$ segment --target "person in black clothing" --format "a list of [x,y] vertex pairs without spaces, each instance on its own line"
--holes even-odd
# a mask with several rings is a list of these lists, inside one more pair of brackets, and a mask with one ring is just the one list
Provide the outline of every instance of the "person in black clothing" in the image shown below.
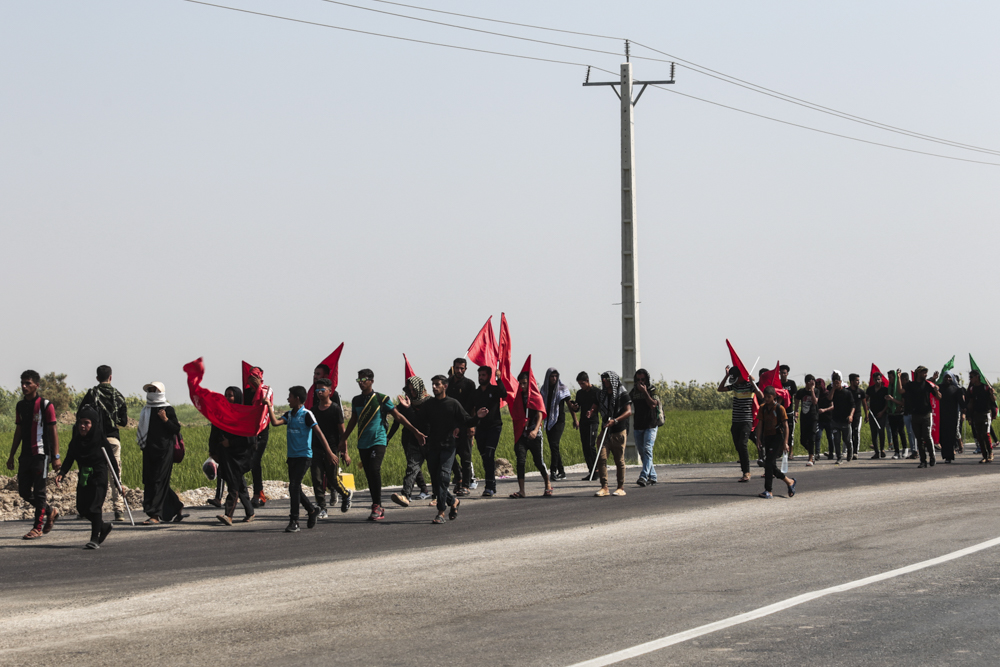
[[841,441],[843,440],[847,462],[852,460],[851,430],[855,409],[855,399],[851,392],[843,386],[841,377],[838,373],[834,373],[828,395],[831,402],[830,413],[830,431],[837,457],[836,464],[840,465],[843,461],[841,455]]
[[[226,453],[223,443],[228,441],[230,434],[213,424],[211,427],[208,442],[209,456],[218,464],[218,470],[216,478],[216,492],[214,498],[208,499],[207,504],[220,508],[224,508],[224,499],[227,482],[224,469]],[[243,393],[241,389],[231,385],[225,390],[224,395],[228,402],[242,404]]]
[[855,409],[853,417],[851,435],[851,448],[852,452],[851,459],[857,460],[860,446],[860,433],[862,421],[865,417],[866,396],[865,391],[860,388],[860,376],[854,372],[849,375],[849,385],[847,389],[852,396],[855,402]]
[[935,452],[931,432],[931,407],[930,398],[931,394],[940,400],[941,394],[937,387],[927,380],[928,368],[919,365],[914,372],[914,379],[904,385],[902,389],[904,398],[905,409],[911,416],[911,422],[916,439],[920,458],[919,468],[933,467],[935,463]]
[[542,437],[541,432],[544,417],[542,412],[530,407],[529,395],[530,391],[529,381],[530,376],[528,372],[521,372],[518,376],[520,391],[520,397],[513,400],[521,400],[526,419],[522,434],[515,444],[516,466],[519,490],[509,495],[509,498],[525,498],[525,479],[527,455],[530,452],[535,465],[542,477],[545,487],[543,495],[547,497],[552,496],[552,489],[550,473],[544,465]]
[[826,459],[830,460],[834,459],[831,421],[832,401],[824,378],[816,378],[817,407],[817,423],[816,446],[816,454],[817,460],[822,447],[822,440],[825,432],[827,447]]
[[[253,488],[252,505],[256,508],[265,506],[267,498],[263,491],[262,459],[265,453],[269,440],[270,423],[268,423],[261,432],[250,440],[253,453],[251,464],[251,469]],[[270,387],[263,383],[263,373],[261,367],[252,367],[247,380],[247,385],[244,390],[244,405],[257,405],[268,402],[273,403],[273,393]]]
[[808,454],[808,460],[805,466],[813,466],[820,454],[818,427],[818,399],[816,387],[816,380],[812,374],[806,374],[805,379],[805,386],[793,395],[795,408],[797,408],[800,416],[799,420],[800,426],[800,443]]
[[546,410],[545,431],[545,437],[550,447],[550,479],[566,479],[565,470],[561,458],[559,446],[565,426],[565,418],[570,392],[567,386],[561,382],[559,372],[554,368],[549,368],[546,372],[546,378],[540,390]]
[[[335,502],[338,494],[341,498],[341,511],[346,512],[351,508],[353,492],[345,487],[340,476],[340,459],[350,466],[350,458],[346,449],[341,447],[339,451],[339,458],[335,452],[333,462],[322,456],[313,456],[310,469],[316,505],[320,508],[318,519],[325,519],[328,515],[327,511],[326,490],[331,489],[330,503]],[[314,378],[313,408],[312,412],[319,428],[331,448],[341,446],[344,429],[344,419],[343,410],[339,394],[332,389],[332,381],[327,377]]]
[[59,512],[47,502],[47,475],[49,464],[56,468],[59,464],[59,445],[55,409],[51,402],[38,395],[40,376],[36,371],[26,370],[20,376],[23,399],[16,404],[16,425],[9,457],[7,461],[7,469],[13,470],[17,449],[21,446],[21,453],[18,459],[17,476],[19,496],[35,508],[33,527],[22,539],[36,539],[49,532]]
[[788,422],[787,414],[783,406],[776,401],[776,389],[772,386],[768,386],[763,389],[764,403],[760,407],[758,415],[757,432],[757,439],[764,451],[765,461],[765,490],[759,496],[766,499],[772,499],[772,484],[775,477],[785,482],[788,488],[788,498],[795,496],[796,480],[785,475],[777,464],[779,455],[790,452]]
[[[455,487],[455,493],[459,496],[466,496],[470,494],[473,481],[472,443],[475,432],[475,426],[463,427],[456,440],[456,455],[453,472],[456,476]],[[476,384],[470,379],[465,377],[468,362],[463,358],[456,358],[453,363],[447,389],[447,396],[458,401],[466,412],[472,414],[474,407]]]
[[958,384],[956,376],[950,371],[946,371],[941,378],[940,394],[940,433],[941,455],[945,463],[952,463],[955,457],[956,449],[961,442],[960,417],[965,410],[967,401],[966,390]]
[[[415,484],[421,489],[420,498],[425,499],[431,496],[422,473],[421,467],[425,459],[425,450],[420,445],[413,434],[404,428],[400,437],[407,464],[402,486],[402,493],[392,493],[391,498],[398,505],[405,507],[410,506],[410,495]],[[406,380],[402,395],[397,398],[397,409],[411,424],[416,424],[418,420],[417,414],[421,406],[431,398],[427,394],[423,380],[415,375]],[[387,435],[387,442],[391,441],[394,435],[401,427],[401,422],[394,421]]]
[[67,450],[67,455],[55,479],[57,487],[76,462],[80,468],[76,490],[76,505],[79,515],[89,520],[92,528],[90,539],[84,548],[97,549],[103,543],[113,528],[113,524],[103,521],[103,505],[107,494],[108,480],[108,461],[113,466],[116,475],[120,475],[111,446],[103,432],[102,418],[94,408],[88,405],[78,411],[72,438]]
[[[587,466],[587,473],[581,481],[591,481],[591,471],[595,469],[597,454],[596,450],[599,421],[597,411],[599,400],[598,390],[589,382],[589,375],[585,372],[580,372],[576,379],[580,388],[573,399],[568,402],[573,421],[573,427],[579,429],[582,448]],[[578,421],[577,412],[580,416]]]
[[[779,366],[779,378],[782,386],[788,393],[789,400],[793,402],[798,390],[797,383],[789,378],[790,367],[784,364]],[[794,451],[794,430],[797,414],[793,409],[791,412],[786,412],[788,419],[788,440],[789,452]]]
[[978,370],[971,370],[970,375],[970,385],[967,395],[966,413],[975,438],[983,458],[979,463],[988,463],[993,461],[993,449],[990,431],[991,419],[996,413],[997,405],[995,394],[993,387],[984,381]]
[[[121,447],[119,427],[125,427],[128,423],[128,409],[123,395],[111,385],[112,379],[112,367],[101,364],[96,371],[96,378],[99,384],[89,390],[81,401],[79,407],[92,406],[101,418],[105,436],[110,444],[119,469],[121,468]],[[124,501],[117,486],[109,480],[115,521],[125,521]]]
[[888,415],[888,387],[884,385],[881,373],[875,373],[872,378],[872,382],[865,392],[865,402],[868,409],[867,420],[871,431],[872,445],[874,451],[872,459],[886,458],[885,443]]
[[[598,470],[602,487],[594,496],[600,497],[612,496],[625,496],[625,462],[624,457],[627,434],[630,418],[633,414],[631,397],[622,385],[620,378],[614,371],[606,371],[601,374],[602,390],[599,396],[599,411],[603,421],[602,447],[598,453]],[[608,484],[607,461],[609,451],[615,460],[617,488],[614,492],[609,492]]]
[[143,525],[153,525],[165,522],[180,522],[186,515],[181,513],[184,507],[177,495],[170,486],[174,457],[175,438],[180,434],[180,425],[173,407],[166,401],[164,384],[154,381],[144,386],[147,396],[147,403],[140,416],[137,432],[137,442],[143,453],[143,477],[144,491],[143,508],[148,517]]
[[[506,399],[506,392],[499,381],[494,385],[489,381],[495,376],[494,371],[490,366],[480,366],[478,370],[479,387],[475,393],[474,408],[476,417],[475,432],[476,444],[481,457],[485,472],[485,489],[481,495],[491,499],[496,493],[495,454],[502,431],[501,402]],[[487,409],[486,415],[480,419],[477,414],[483,409]]]
[[753,416],[753,400],[756,395],[758,401],[763,400],[763,395],[751,378],[744,381],[737,368],[726,366],[726,374],[716,390],[720,392],[733,392],[731,436],[739,458],[742,476],[738,481],[744,483],[749,482],[751,478],[749,453],[747,444],[752,434]]
[[[216,487],[228,488],[228,492],[222,505],[224,513],[215,517],[223,524],[231,527],[237,501],[241,503],[245,513],[244,522],[252,522],[255,518],[255,514],[243,474],[250,470],[253,454],[249,438],[228,433],[213,424],[209,438],[209,452],[219,465],[218,478],[223,483]],[[242,404],[243,399],[242,389],[232,385],[225,390],[225,397],[230,403]]]
[[[420,429],[427,436],[425,445],[428,467],[437,495],[437,514],[431,522],[435,524],[445,524],[444,514],[447,508],[451,508],[447,518],[456,520],[461,500],[449,491],[449,481],[456,452],[456,432],[460,433],[474,423],[474,418],[469,415],[457,400],[447,396],[449,382],[447,376],[437,375],[432,378],[432,389],[435,397],[424,402],[416,413],[421,425]],[[479,408],[478,418],[487,416],[487,408]]]

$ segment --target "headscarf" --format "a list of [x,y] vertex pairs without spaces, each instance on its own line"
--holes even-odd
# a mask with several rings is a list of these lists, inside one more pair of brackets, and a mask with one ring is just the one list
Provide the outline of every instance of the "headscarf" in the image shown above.
[[[561,405],[563,400],[570,397],[570,390],[561,380],[557,369],[550,367],[546,372],[545,379],[540,390],[547,413],[546,420],[546,430],[551,429],[556,423],[560,417]],[[557,382],[554,391],[550,392],[550,379],[553,374],[557,377]]]
[[622,385],[620,377],[613,371],[606,371],[601,374],[601,380],[607,378],[611,386],[611,394],[609,395],[602,386],[599,396],[600,402],[599,408],[601,414],[606,421],[615,417],[614,411],[617,409],[618,397],[626,391]]
[[421,404],[429,399],[424,382],[420,377],[413,375],[406,380],[418,398],[411,400],[411,405],[415,406]]
[[[72,436],[68,450],[72,448],[74,457],[80,465],[93,465],[105,462],[103,456],[99,452],[107,443],[103,428],[102,419],[95,408],[87,404],[76,414],[77,424],[73,427]],[[80,434],[78,428],[79,422],[84,419],[89,419],[92,425],[86,436]]]
[[145,447],[152,410],[168,407],[170,405],[165,398],[165,392],[147,392],[147,401],[140,414],[137,432],[137,442],[141,450]]
[[236,386],[231,386],[226,388],[224,395],[231,391],[234,393],[234,399],[233,403],[239,405],[243,405],[243,393],[242,389]]

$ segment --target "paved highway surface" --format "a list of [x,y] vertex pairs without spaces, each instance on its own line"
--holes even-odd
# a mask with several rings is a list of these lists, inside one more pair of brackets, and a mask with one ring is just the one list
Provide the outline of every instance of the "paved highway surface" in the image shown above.
[[[763,480],[739,485],[736,465],[658,466],[661,483],[645,490],[630,484],[625,498],[593,498],[594,484],[571,480],[557,484],[555,498],[541,498],[541,481],[529,479],[529,499],[507,500],[514,482],[501,482],[499,498],[463,500],[458,521],[432,526],[433,509],[417,502],[407,509],[388,506],[384,523],[367,523],[364,493],[348,515],[335,512],[315,529],[285,535],[287,503],[269,503],[256,523],[228,528],[214,521],[215,508],[194,508],[183,524],[148,528],[117,528],[100,551],[84,551],[90,525],[78,520],[59,521],[51,534],[36,542],[21,542],[26,522],[0,524],[0,664],[46,664],[71,658],[74,664],[295,664],[434,665],[476,663],[492,665],[572,665],[814,591],[933,558],[1000,536],[997,469],[967,453],[954,464],[919,471],[914,461],[863,460],[839,467],[825,461],[812,469],[795,462],[790,473],[801,480],[795,499],[786,499],[784,483],[776,481],[774,500],[757,499]],[[1000,546],[916,572],[829,596],[627,660],[622,665],[757,663],[784,664],[996,664]]]

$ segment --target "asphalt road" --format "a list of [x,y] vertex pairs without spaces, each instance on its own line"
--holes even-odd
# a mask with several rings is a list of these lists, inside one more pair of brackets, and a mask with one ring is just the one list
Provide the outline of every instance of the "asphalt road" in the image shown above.
[[[777,482],[775,500],[757,499],[764,482],[736,483],[738,468],[732,464],[658,467],[661,483],[645,490],[630,484],[625,498],[593,498],[594,484],[571,480],[557,485],[555,498],[541,498],[541,482],[529,480],[530,499],[507,500],[513,482],[500,482],[500,498],[464,500],[458,520],[439,527],[428,523],[435,510],[417,503],[406,509],[389,506],[386,522],[367,523],[363,496],[353,510],[296,535],[283,534],[288,504],[268,504],[257,523],[227,528],[214,521],[215,508],[196,509],[180,526],[117,529],[97,553],[81,550],[90,530],[84,521],[61,521],[50,535],[34,543],[20,541],[27,524],[10,522],[1,526],[0,664],[40,664],[71,656],[76,664],[215,664],[224,659],[249,664],[425,664],[570,665],[809,592],[931,558],[999,536],[996,469],[968,454],[955,463],[918,471],[914,462],[861,460],[846,466],[793,464],[791,474],[801,480],[795,499],[786,499],[783,483]],[[622,663],[630,665],[699,664],[765,660],[774,664],[995,664],[999,549],[989,549],[956,561],[808,603]]]

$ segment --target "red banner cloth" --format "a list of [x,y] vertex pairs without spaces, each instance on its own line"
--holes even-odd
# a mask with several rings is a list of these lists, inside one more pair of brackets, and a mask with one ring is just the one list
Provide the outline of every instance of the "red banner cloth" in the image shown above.
[[[478,366],[488,366],[496,370],[498,362],[499,356],[498,344],[494,336],[492,324],[492,316],[490,316],[468,349],[467,354],[468,359],[474,364]],[[492,374],[490,380],[491,384],[496,384],[495,374]]]
[[[332,382],[331,393],[337,389],[339,378],[339,362],[344,346],[343,341],[336,349],[321,362],[316,366],[325,365],[330,369],[328,377]],[[307,392],[307,398],[305,404],[306,409],[313,409],[315,384],[311,384]]]
[[[514,442],[518,441],[527,425],[527,414],[524,407],[524,399],[518,382],[516,386],[516,392],[511,399],[508,404],[514,431]],[[531,368],[531,355],[529,355],[521,372],[529,372],[528,387],[528,408],[538,410],[544,418],[547,414],[541,394]]]
[[750,376],[743,363],[738,356],[733,347],[727,338],[726,343],[731,355],[732,365],[734,367],[738,370],[743,381],[749,380]]
[[880,375],[880,387],[888,387],[888,381],[885,375],[881,373],[880,369],[872,362],[870,373],[869,386],[874,386],[874,377],[876,373]]
[[414,372],[410,363],[407,358],[405,353],[403,353],[404,361],[404,384],[410,379],[408,378],[415,376],[415,372]]
[[263,403],[250,406],[229,403],[224,395],[201,387],[204,374],[204,364],[202,358],[186,364],[183,368],[188,377],[189,394],[193,404],[200,413],[208,419],[210,423],[227,432],[239,436],[256,436],[265,428],[269,419],[269,413]]
[[511,372],[511,341],[510,334],[504,312],[502,313],[498,344],[498,352],[497,357],[500,375],[500,377],[508,397],[508,404],[511,398],[517,391],[517,383]]
[[773,369],[762,374],[759,386],[762,392],[766,386],[772,386],[775,388],[778,400],[786,409],[790,408],[792,404],[790,392],[783,388],[780,377],[780,359]]

